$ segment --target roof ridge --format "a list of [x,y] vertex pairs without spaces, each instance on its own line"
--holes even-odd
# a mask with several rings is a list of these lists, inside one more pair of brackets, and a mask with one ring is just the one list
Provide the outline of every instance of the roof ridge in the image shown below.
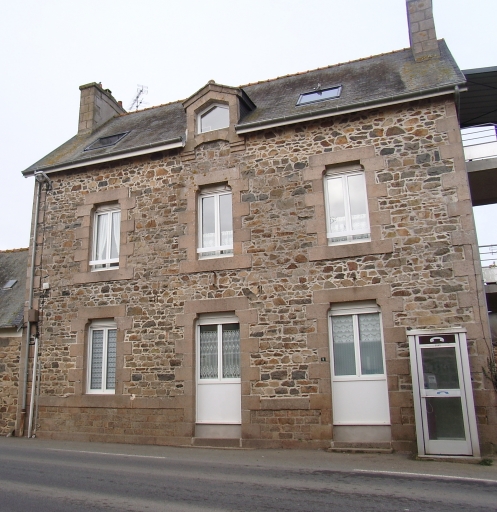
[[177,100],[157,105],[133,111],[123,113],[118,116],[119,117],[123,117],[129,115],[135,114],[162,107],[171,105],[177,103],[181,103],[186,100]]
[[12,249],[0,250],[0,254],[13,253],[18,252],[27,251],[30,249],[28,248],[16,248]]
[[316,71],[332,68],[363,61],[375,58],[393,54],[403,52],[410,49],[410,47],[406,47],[406,48],[395,50],[357,59],[338,63],[309,70],[298,72],[280,76],[273,78],[250,83],[238,86],[241,88],[259,84],[278,80],[283,78],[287,78],[301,75]]

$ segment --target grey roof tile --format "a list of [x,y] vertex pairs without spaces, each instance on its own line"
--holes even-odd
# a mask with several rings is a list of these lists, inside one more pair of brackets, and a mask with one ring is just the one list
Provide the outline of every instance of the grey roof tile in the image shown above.
[[[0,328],[17,328],[22,325],[23,321],[25,295],[26,291],[26,280],[28,256],[28,249],[18,249],[20,250],[4,251],[0,251]],[[7,281],[13,279],[18,280],[11,289],[4,290],[3,287]]]
[[[465,78],[457,66],[444,41],[440,39],[441,58],[415,62],[410,48],[346,63],[247,85],[240,87],[257,107],[240,120],[237,128],[241,130],[250,126],[262,126],[276,121],[283,122],[306,116],[337,114],[343,111],[373,107],[384,102],[396,101],[439,89],[448,89],[465,83]],[[113,156],[149,145],[157,144],[186,136],[186,116],[182,101],[114,117],[92,134],[77,135],[24,171],[25,176],[31,174],[36,170],[75,163],[97,158]],[[342,85],[340,98],[300,106],[296,105],[300,94],[314,89],[319,84],[324,88]],[[85,148],[99,138],[126,132],[129,134],[115,145],[85,152]]]

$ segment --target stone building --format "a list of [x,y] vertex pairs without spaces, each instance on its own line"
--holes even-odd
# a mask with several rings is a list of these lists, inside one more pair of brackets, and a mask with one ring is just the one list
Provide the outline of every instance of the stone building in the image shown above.
[[23,329],[24,301],[28,252],[27,248],[18,250],[0,251],[0,435],[12,434],[15,429],[19,390],[19,368]]
[[[489,331],[456,103],[466,81],[443,41],[436,39],[430,1],[407,0],[412,48],[239,87],[209,83],[185,100],[127,114],[102,84],[82,85],[78,134],[23,173],[36,178],[34,295],[28,298],[27,331],[39,330],[40,383],[34,425],[37,436],[62,439],[205,446],[294,447],[415,451],[475,456],[497,442],[495,391],[481,370],[489,356]],[[28,421],[19,410],[19,425]]]

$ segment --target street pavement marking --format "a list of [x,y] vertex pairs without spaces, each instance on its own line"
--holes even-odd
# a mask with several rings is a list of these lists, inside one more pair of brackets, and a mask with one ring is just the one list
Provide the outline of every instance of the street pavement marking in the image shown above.
[[397,475],[406,476],[412,476],[434,478],[456,480],[466,481],[483,482],[488,483],[497,484],[497,480],[468,477],[445,475],[441,475],[424,473],[404,472],[385,471],[377,470],[355,469],[352,471],[363,473],[368,473],[388,475],[393,476]]
[[[411,476],[429,478],[433,478],[465,481],[485,483],[497,484],[497,480],[478,478],[457,476],[432,474],[424,473],[386,471],[362,469],[352,469],[353,472],[395,476]],[[170,459],[172,457],[147,455],[118,453],[93,451],[50,448],[48,450],[56,451],[98,455],[130,457],[158,459]],[[344,469],[336,471],[346,473],[352,471]]]

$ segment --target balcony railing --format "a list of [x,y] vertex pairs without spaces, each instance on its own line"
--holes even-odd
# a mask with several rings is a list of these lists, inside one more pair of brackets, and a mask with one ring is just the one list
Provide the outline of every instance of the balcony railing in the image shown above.
[[479,250],[484,282],[487,284],[497,283],[497,245],[482,245],[484,246],[479,246]]
[[461,129],[462,139],[466,160],[476,160],[497,157],[497,125],[491,124],[485,124]]

